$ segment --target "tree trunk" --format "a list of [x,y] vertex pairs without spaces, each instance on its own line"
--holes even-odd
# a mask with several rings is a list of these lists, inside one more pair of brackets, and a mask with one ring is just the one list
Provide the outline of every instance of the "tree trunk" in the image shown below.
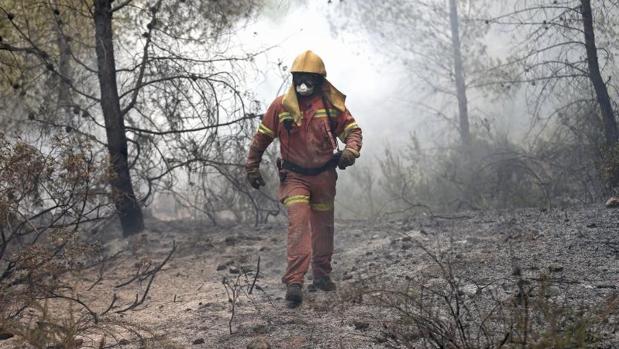
[[[69,82],[72,78],[71,65],[70,66],[71,52],[71,48],[67,39],[62,29],[60,19],[61,21],[60,15],[56,15],[57,17],[55,22],[56,40],[57,47],[59,51],[58,68],[58,82],[57,111],[62,112],[67,126],[77,127],[77,122],[72,115],[72,100]],[[57,1],[52,1],[55,9],[61,8]]]
[[131,181],[128,164],[128,148],[124,122],[121,111],[116,78],[116,70],[113,45],[112,19],[111,0],[96,0],[94,17],[95,28],[96,51],[98,67],[98,76],[101,93],[101,105],[105,121],[108,149],[115,178],[110,179],[113,198],[120,219],[124,235],[126,236],[137,233],[143,230],[144,226],[142,211],[134,193]]
[[606,145],[613,146],[618,142],[619,138],[617,124],[608,92],[607,88],[601,74],[599,66],[595,36],[593,25],[593,15],[590,0],[581,0],[581,12],[583,21],[584,33],[589,73],[589,77],[593,85],[602,114]]
[[461,51],[459,20],[458,10],[456,0],[449,0],[450,12],[450,21],[452,42],[454,69],[459,115],[459,131],[463,145],[468,148],[471,142],[468,112],[468,105],[466,93],[466,89]]

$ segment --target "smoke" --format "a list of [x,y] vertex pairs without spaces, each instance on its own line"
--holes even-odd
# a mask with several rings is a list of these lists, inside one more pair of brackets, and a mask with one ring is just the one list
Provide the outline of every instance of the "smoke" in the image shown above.
[[342,37],[342,33],[335,33],[333,26],[334,8],[325,1],[317,2],[294,1],[290,2],[269,1],[260,16],[240,33],[239,38],[246,48],[256,50],[266,47],[271,48],[255,60],[256,73],[248,79],[247,89],[255,94],[257,100],[262,103],[264,111],[274,98],[283,93],[289,81],[288,69],[294,57],[305,50],[312,50],[322,57],[325,62],[329,80],[340,90],[347,95],[347,106],[362,128],[369,131],[364,133],[364,158],[368,155],[381,153],[386,143],[393,144],[406,142],[409,138],[409,133],[415,131],[423,121],[419,113],[411,104],[405,84],[406,76],[405,66],[398,62],[391,62],[381,53],[380,48],[374,47],[364,37],[363,33],[357,36],[344,33],[350,37]]

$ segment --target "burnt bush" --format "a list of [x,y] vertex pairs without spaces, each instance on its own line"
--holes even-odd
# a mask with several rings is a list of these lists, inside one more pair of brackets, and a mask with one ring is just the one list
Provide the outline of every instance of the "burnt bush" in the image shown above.
[[466,277],[448,249],[436,254],[420,245],[433,266],[406,281],[395,284],[391,282],[382,287],[377,287],[378,280],[369,285],[357,284],[358,294],[349,299],[364,298],[366,302],[393,315],[390,319],[380,320],[381,330],[374,340],[389,348],[435,348],[472,349],[519,348],[526,349],[549,348],[598,348],[608,344],[606,335],[613,333],[613,325],[609,319],[619,308],[619,300],[616,296],[607,298],[602,304],[593,305],[570,297],[568,286],[543,274],[532,277],[523,277],[516,265],[513,274],[491,281]]
[[[139,333],[140,327],[122,320],[117,314],[134,308],[144,301],[156,274],[169,259],[174,249],[162,263],[141,263],[135,275],[128,282],[115,286],[116,290],[134,283],[143,282],[147,285],[131,304],[124,304],[114,295],[110,295],[108,301],[96,302],[87,294],[102,281],[104,271],[122,251],[113,256],[107,256],[101,244],[93,240],[92,232],[114,214],[112,202],[107,189],[110,176],[108,157],[82,137],[73,135],[40,136],[32,139],[12,139],[0,133],[0,332],[40,348],[53,347],[80,348],[85,339],[99,338],[102,346],[106,336],[113,338],[117,332]],[[92,276],[98,274],[98,278],[93,283]]]
[[[603,172],[613,172],[600,167],[600,158],[597,145],[566,141],[556,142],[550,140],[537,142],[534,147],[528,148],[518,145],[505,138],[488,140],[477,139],[466,149],[458,146],[431,150],[420,149],[414,139],[406,151],[396,154],[387,150],[380,161],[382,176],[379,183],[387,198],[385,212],[420,211],[437,211],[471,209],[497,209],[531,207],[561,207],[598,201],[603,197],[605,185]],[[612,164],[611,160],[604,164]]]

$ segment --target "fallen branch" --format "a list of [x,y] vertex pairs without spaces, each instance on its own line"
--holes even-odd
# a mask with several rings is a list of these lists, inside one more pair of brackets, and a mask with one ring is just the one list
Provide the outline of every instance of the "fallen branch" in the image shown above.
[[[140,298],[138,293],[136,293],[136,298],[132,304],[120,310],[117,310],[116,313],[122,313],[134,309],[138,306],[144,303],[145,299],[149,292],[156,275],[163,267],[169,261],[176,249],[176,244],[173,240],[173,245],[171,250],[166,257],[158,266],[151,270],[136,276],[132,280],[140,279],[141,281],[146,279],[150,277],[146,289]],[[122,283],[123,287],[129,283]]]

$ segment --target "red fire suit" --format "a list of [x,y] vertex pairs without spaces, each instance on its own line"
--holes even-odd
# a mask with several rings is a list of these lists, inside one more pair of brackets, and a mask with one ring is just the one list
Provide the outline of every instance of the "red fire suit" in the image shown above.
[[[362,145],[362,132],[352,116],[347,109],[342,111],[335,109],[331,105],[328,113],[323,98],[318,94],[310,97],[300,97],[298,102],[302,117],[297,123],[293,122],[292,117],[282,104],[282,96],[278,97],[269,107],[252,141],[246,165],[247,169],[254,169],[259,166],[263,152],[275,138],[279,138],[281,158],[305,168],[319,168],[332,159],[337,143],[336,136],[345,143],[345,147],[358,156]],[[331,272],[331,262],[334,246],[333,242],[334,226],[334,203],[337,174],[334,167],[315,175],[306,175],[285,170],[280,171],[279,199],[286,206],[288,213],[287,269],[281,281],[287,284],[297,283],[302,284],[311,261],[314,279],[327,275]],[[284,125],[287,121],[291,126],[288,131]]]

